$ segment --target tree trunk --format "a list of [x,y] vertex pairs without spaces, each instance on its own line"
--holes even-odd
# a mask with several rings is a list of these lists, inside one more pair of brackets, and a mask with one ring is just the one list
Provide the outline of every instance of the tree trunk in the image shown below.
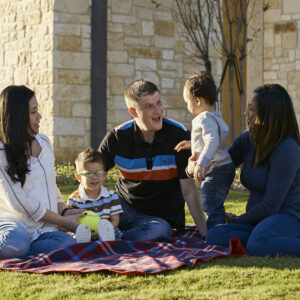
[[243,59],[239,60],[239,61],[240,85],[241,85],[240,88],[241,89],[240,94],[240,132],[243,132],[244,128],[244,89],[243,84],[244,80],[243,75]]
[[232,145],[235,136],[234,125],[234,103],[233,99],[234,95],[234,81],[233,83],[234,75],[234,69],[233,62],[231,61],[229,61],[229,66],[228,64],[229,70],[229,95],[230,113],[230,141]]

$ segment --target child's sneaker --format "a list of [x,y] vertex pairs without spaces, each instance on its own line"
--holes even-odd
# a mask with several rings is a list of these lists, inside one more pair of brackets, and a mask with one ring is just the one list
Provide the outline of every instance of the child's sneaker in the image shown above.
[[111,222],[105,219],[101,219],[98,223],[98,232],[99,240],[102,241],[111,241],[115,240],[115,237],[114,228]]
[[91,231],[88,225],[84,224],[80,224],[77,228],[75,234],[77,243],[86,243],[91,241]]

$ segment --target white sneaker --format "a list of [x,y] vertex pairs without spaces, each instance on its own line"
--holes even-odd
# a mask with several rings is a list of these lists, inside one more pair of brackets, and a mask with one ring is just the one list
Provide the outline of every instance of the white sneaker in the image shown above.
[[91,241],[91,232],[90,227],[86,224],[81,224],[77,227],[75,235],[77,243],[87,243]]
[[100,241],[111,241],[115,240],[115,237],[114,228],[111,222],[105,219],[101,219],[98,223],[98,236]]

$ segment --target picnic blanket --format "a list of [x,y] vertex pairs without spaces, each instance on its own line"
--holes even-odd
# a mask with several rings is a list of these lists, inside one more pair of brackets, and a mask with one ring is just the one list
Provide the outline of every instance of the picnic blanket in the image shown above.
[[121,274],[134,275],[154,274],[164,271],[176,269],[184,265],[193,267],[197,261],[205,262],[217,257],[233,256],[238,257],[248,255],[238,239],[231,239],[229,248],[209,245],[202,240],[195,227],[189,225],[183,232],[174,234],[171,243],[167,243],[150,241],[137,242],[127,241],[118,241],[102,242],[98,241],[82,244],[77,244],[47,253],[15,259],[0,260],[0,270],[12,270],[25,272],[40,273],[65,272],[78,273],[101,271],[109,271]]

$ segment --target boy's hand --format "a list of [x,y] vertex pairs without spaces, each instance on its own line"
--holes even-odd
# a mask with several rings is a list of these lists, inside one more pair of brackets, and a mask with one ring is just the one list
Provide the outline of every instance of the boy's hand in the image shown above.
[[204,181],[205,175],[205,168],[201,166],[197,165],[196,164],[194,171],[194,180],[198,183],[200,183],[203,179]]
[[226,222],[227,224],[232,223],[232,217],[237,216],[234,214],[225,212],[225,216]]
[[94,241],[99,239],[98,234],[93,230],[91,230],[91,234],[92,232],[91,236],[91,240]]

